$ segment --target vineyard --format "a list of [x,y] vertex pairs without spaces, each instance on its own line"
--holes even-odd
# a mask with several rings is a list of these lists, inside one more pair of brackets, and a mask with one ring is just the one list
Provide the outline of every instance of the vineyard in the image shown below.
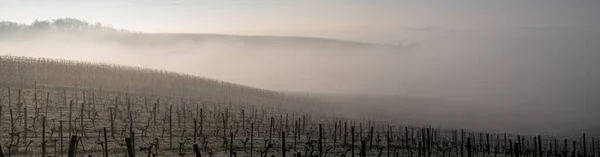
[[416,157],[527,156],[543,157],[576,156],[595,157],[600,156],[600,141],[593,137],[559,137],[547,135],[520,135],[507,133],[480,132],[472,130],[403,125],[397,120],[359,118],[352,113],[341,113],[335,105],[306,98],[179,73],[117,65],[38,58],[14,57],[0,57],[0,156],[197,156],[214,157],[223,156],[236,157],[334,156],[357,157],[361,156],[394,157],[407,156]]

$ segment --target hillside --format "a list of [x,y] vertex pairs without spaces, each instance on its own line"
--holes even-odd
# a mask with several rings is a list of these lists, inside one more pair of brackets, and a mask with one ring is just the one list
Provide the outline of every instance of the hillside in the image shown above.
[[250,87],[192,75],[153,69],[119,65],[41,58],[2,56],[0,60],[0,83],[5,88],[21,89],[44,88],[59,90],[65,89],[93,92],[114,92],[147,96],[160,97],[172,99],[182,99],[199,101],[214,102],[218,101],[222,103],[240,102],[281,108],[297,111],[301,109],[309,109],[318,102],[309,99],[290,96],[277,92]]
[[[435,126],[424,126],[422,122],[414,125],[409,121],[429,122],[428,118],[445,111],[420,111],[426,103],[418,99],[390,99],[383,97],[337,97],[338,101],[331,101],[330,95],[323,98],[284,93],[259,89],[186,74],[128,66],[53,59],[0,56],[0,119],[1,127],[0,142],[11,155],[30,155],[39,152],[61,156],[66,150],[62,146],[69,136],[81,142],[75,152],[79,154],[98,156],[104,153],[112,155],[123,155],[127,153],[150,154],[169,156],[193,153],[190,146],[195,144],[202,150],[197,153],[219,156],[226,156],[233,153],[262,155],[266,154],[299,153],[311,156],[318,153],[340,156],[358,147],[355,141],[362,141],[364,150],[367,141],[371,141],[366,156],[380,156],[386,147],[386,154],[414,154],[420,139],[428,139],[432,154],[440,155],[452,153],[458,141],[458,129]],[[500,144],[500,133],[472,131],[466,128],[467,137],[479,140],[478,147],[483,148],[484,135],[496,137],[494,147],[507,147],[506,142]],[[521,135],[505,133],[503,141],[521,139]],[[566,137],[543,135],[549,141]],[[482,154],[491,149],[473,149],[472,151]],[[392,116],[398,112],[412,116]],[[46,152],[47,147],[54,147],[56,151]],[[522,149],[529,151],[536,149],[531,146]],[[383,111],[374,109],[383,107],[391,110]],[[391,107],[402,100],[402,106]],[[382,104],[365,105],[360,103],[378,103]],[[461,132],[462,144],[466,135]],[[53,143],[43,145],[47,139]],[[382,143],[385,134],[388,140]]]
[[[156,148],[153,153],[168,156],[179,154],[175,150],[179,147],[179,153],[192,151],[181,146],[202,139],[204,153],[220,154],[220,131],[224,136],[229,132],[239,138],[247,137],[249,128],[257,129],[256,133],[266,138],[267,132],[263,128],[271,127],[270,133],[284,130],[283,122],[285,118],[285,127],[289,129],[289,120],[302,119],[303,124],[308,128],[310,123],[323,122],[324,118],[331,118],[332,109],[329,105],[310,99],[286,95],[282,93],[254,88],[186,74],[136,67],[98,63],[40,58],[1,56],[0,61],[0,126],[0,140],[0,154],[6,151],[8,155],[28,156],[35,152],[62,156],[66,149],[62,147],[72,134],[74,139],[81,139],[77,153],[100,156],[104,147],[91,143],[93,139],[100,138],[100,132],[104,131],[104,140],[110,135],[110,141],[103,140],[106,147],[110,148],[111,156],[125,152],[123,140],[130,133],[130,137],[136,136],[136,144],[141,150],[141,154],[148,152],[143,149],[152,146]],[[274,127],[274,117],[280,122]],[[51,147],[56,151],[45,151]],[[165,147],[158,149],[159,144]],[[53,143],[42,142],[47,140]],[[255,141],[250,142],[259,145]]]

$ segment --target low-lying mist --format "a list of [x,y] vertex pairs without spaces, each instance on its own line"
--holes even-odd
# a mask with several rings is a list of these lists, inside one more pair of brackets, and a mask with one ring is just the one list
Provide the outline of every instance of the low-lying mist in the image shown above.
[[513,29],[489,31],[432,31],[429,38],[415,47],[405,47],[313,38],[192,34],[97,33],[71,33],[49,32],[32,35],[13,35],[0,37],[0,53],[18,56],[44,57],[130,65],[182,72],[262,88],[290,92],[307,93],[314,98],[345,104],[351,113],[361,111],[365,114],[385,116],[413,123],[436,124],[477,129],[528,132],[541,132],[556,133],[588,130],[599,125],[596,121],[600,100],[600,71],[596,69],[600,64],[600,33],[565,29]]
[[[404,49],[398,46],[376,45],[363,43],[313,38],[215,35],[173,34],[114,34],[110,35],[49,33],[42,36],[1,40],[0,53],[13,55],[58,58],[131,65],[168,70],[187,73],[268,89],[287,91],[318,92],[376,92],[380,89],[372,88],[371,80],[385,81],[384,77],[376,72],[385,68],[392,68],[401,53],[405,53]],[[355,87],[347,86],[349,84]]]

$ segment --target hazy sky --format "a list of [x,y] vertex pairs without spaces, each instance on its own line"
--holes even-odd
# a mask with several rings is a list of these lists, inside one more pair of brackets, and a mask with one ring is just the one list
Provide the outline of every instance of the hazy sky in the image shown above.
[[37,19],[45,20],[63,17],[72,17],[93,22],[100,22],[120,28],[146,32],[193,33],[223,33],[228,34],[305,36],[337,38],[386,43],[397,43],[412,36],[417,36],[430,31],[482,29],[505,29],[527,27],[539,28],[556,27],[591,28],[600,27],[600,1],[596,0],[434,0],[256,0],[252,1],[246,0],[112,0],[97,1],[83,0],[0,0],[0,21],[13,21],[23,23],[30,23]]

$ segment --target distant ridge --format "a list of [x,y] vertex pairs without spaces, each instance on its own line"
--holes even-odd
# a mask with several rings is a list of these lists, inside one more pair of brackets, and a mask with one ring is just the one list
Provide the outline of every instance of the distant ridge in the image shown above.
[[[95,35],[99,33],[104,34],[108,34],[112,35],[104,37],[121,37],[119,38],[110,38],[113,39],[121,39],[125,40],[134,37],[141,37],[147,41],[157,40],[167,44],[166,39],[171,39],[171,42],[175,42],[179,39],[194,40],[198,41],[211,39],[218,40],[252,40],[254,44],[267,42],[274,43],[290,42],[299,43],[310,45],[319,44],[338,45],[362,47],[398,48],[399,46],[388,45],[339,39],[312,37],[288,36],[254,35],[213,34],[195,33],[147,33],[115,28],[111,25],[100,23],[101,22],[91,23],[86,21],[73,18],[60,18],[52,20],[44,20],[42,21],[36,20],[30,24],[25,24],[8,21],[0,21],[0,33],[6,34],[4,38],[11,37],[10,34],[27,34],[35,37],[36,34],[53,33],[91,33]],[[160,39],[147,38],[149,35]]]

